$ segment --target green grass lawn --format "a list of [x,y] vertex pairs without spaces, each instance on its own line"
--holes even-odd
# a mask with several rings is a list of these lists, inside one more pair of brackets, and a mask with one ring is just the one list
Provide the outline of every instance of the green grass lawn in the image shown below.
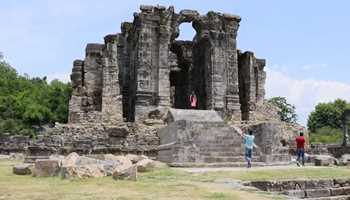
[[341,178],[350,178],[350,168],[344,167],[303,167],[299,168],[295,167],[285,168],[275,168],[277,169],[271,168],[265,168],[267,169],[259,168],[245,169],[237,171],[219,172],[214,172],[202,173],[196,176],[203,180],[207,179],[208,181],[213,180],[220,178],[227,178],[236,179],[244,181],[265,180],[302,179],[318,179]]
[[137,182],[127,181],[118,181],[114,180],[110,177],[75,180],[63,180],[59,177],[37,178],[29,176],[20,176],[12,174],[12,165],[16,163],[12,161],[0,161],[0,200],[158,200],[166,199],[179,200],[205,199],[210,200],[251,200],[282,199],[279,197],[274,197],[274,195],[268,195],[264,193],[256,193],[249,191],[240,191],[211,182],[216,178],[213,176],[209,177],[205,175],[191,174],[168,168],[160,169],[152,172],[139,174],[139,178]]
[[219,183],[215,180],[225,179],[226,180],[269,180],[307,178],[350,178],[350,169],[337,167],[327,167],[317,168],[313,167],[299,168],[261,168],[243,169],[225,172],[189,173],[178,169],[166,168],[159,169],[152,172],[144,173],[140,173],[137,182],[129,181],[118,181],[114,180],[110,177],[85,179],[63,180],[59,177],[37,178],[29,176],[20,176],[12,174],[12,166],[17,162],[13,161],[0,161],[0,200],[159,200],[167,199],[184,200],[194,200],[198,199],[213,200],[252,200],[283,199],[283,197],[262,192],[252,191],[240,191]]

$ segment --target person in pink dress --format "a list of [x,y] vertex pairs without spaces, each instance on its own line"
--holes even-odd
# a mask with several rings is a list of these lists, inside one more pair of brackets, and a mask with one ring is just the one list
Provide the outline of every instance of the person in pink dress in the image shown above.
[[190,108],[192,109],[196,109],[197,107],[197,98],[193,90],[192,92],[189,99],[190,101]]

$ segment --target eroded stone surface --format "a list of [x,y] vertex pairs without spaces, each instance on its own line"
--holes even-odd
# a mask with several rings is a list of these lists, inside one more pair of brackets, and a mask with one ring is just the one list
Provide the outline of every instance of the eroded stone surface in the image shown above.
[[17,175],[30,175],[32,173],[33,165],[34,164],[18,164],[14,166],[13,169],[13,173]]
[[60,162],[57,160],[44,159],[40,160],[36,160],[35,163],[33,171],[33,176],[38,177],[45,177],[56,176],[59,174],[60,170]]

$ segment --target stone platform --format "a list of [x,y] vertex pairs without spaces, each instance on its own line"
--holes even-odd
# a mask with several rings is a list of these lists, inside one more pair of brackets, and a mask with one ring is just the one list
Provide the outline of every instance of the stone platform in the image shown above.
[[203,110],[185,109],[169,109],[168,115],[167,118],[168,123],[174,122],[177,121],[181,121],[202,122],[224,122],[222,118],[220,117],[216,111],[212,110]]
[[[242,166],[245,161],[244,156],[243,136],[237,131],[237,127],[231,126],[224,122],[215,111],[185,110],[170,109],[168,116],[168,125],[157,132],[160,139],[160,145],[158,148],[158,160],[168,163],[173,166],[193,167],[200,166],[206,167],[215,166]],[[256,144],[259,146],[253,152],[253,162],[262,166],[267,163],[282,162],[288,162],[290,159],[288,148],[284,148],[280,142],[279,133],[281,129],[278,124],[272,123],[260,123],[249,128],[255,130]]]

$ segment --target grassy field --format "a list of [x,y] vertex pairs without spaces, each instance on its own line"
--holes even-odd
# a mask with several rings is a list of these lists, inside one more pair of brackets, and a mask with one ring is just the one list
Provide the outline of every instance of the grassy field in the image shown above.
[[0,161],[0,200],[155,200],[159,199],[190,200],[202,199],[215,200],[221,199],[222,200],[249,200],[282,199],[267,194],[255,193],[244,191],[239,191],[213,183],[206,175],[192,175],[188,173],[166,168],[147,173],[139,174],[139,178],[137,182],[127,181],[117,181],[109,177],[78,180],[63,180],[58,177],[36,178],[29,176],[20,176],[12,174],[12,166],[16,162],[6,161]]
[[227,178],[240,180],[245,181],[270,180],[296,179],[318,179],[341,178],[350,178],[350,168],[344,167],[315,167],[311,166],[305,167],[299,167],[289,166],[287,167],[277,167],[257,168],[236,170],[232,171],[214,172],[210,172],[198,174],[192,176],[198,176],[201,180],[207,179],[208,181],[213,180],[220,178]]
[[140,174],[137,182],[127,181],[116,181],[109,177],[78,180],[63,180],[58,177],[36,178],[29,176],[18,176],[12,174],[12,165],[16,163],[12,161],[0,161],[0,200],[101,200],[160,200],[164,199],[187,200],[205,199],[210,200],[252,200],[283,199],[282,197],[265,193],[253,191],[240,191],[218,183],[214,180],[224,179],[255,180],[293,178],[309,178],[350,177],[350,170],[345,168],[314,168],[310,169],[306,168],[278,170],[272,169],[262,169],[240,170],[228,172],[190,173],[175,169],[165,168],[156,171]]

